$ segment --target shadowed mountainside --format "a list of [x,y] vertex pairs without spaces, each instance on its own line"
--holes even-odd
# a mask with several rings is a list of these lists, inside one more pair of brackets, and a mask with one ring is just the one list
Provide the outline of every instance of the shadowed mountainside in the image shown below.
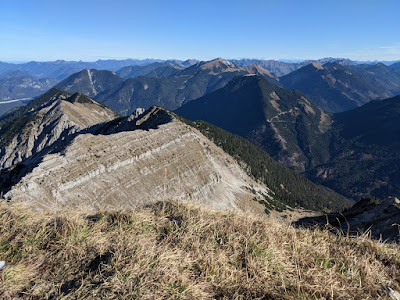
[[74,74],[65,79],[55,86],[59,88],[72,93],[79,92],[90,97],[94,97],[99,93],[109,88],[111,88],[123,82],[123,79],[114,73],[110,71],[104,70],[98,70],[93,69],[89,70],[84,70],[80,72]]
[[[358,107],[372,100],[379,98],[385,98],[393,96],[392,90],[388,89],[387,85],[379,85],[377,80],[373,81],[376,76],[366,76],[355,71],[335,62],[331,62],[322,66],[315,63],[310,64],[285,76],[280,78],[280,80],[284,87],[288,89],[297,89],[303,92],[313,100],[318,105],[327,112],[339,112],[344,111]],[[390,75],[385,77],[392,79]]]
[[176,110],[176,113],[191,120],[203,120],[246,138],[269,153],[275,159],[288,166],[297,170],[302,171],[327,159],[325,144],[329,142],[325,134],[331,124],[330,117],[299,91],[288,91],[270,83],[258,76],[243,76],[234,79],[223,88],[201,98],[192,101]]
[[308,178],[353,199],[360,199],[370,195],[381,197],[393,196],[400,197],[400,178],[397,171],[400,163],[400,158],[398,154],[400,130],[400,96],[384,100],[375,100],[353,110],[329,116],[310,100],[298,91],[288,91],[275,86],[256,76],[237,77],[225,87],[201,98],[191,101],[175,111],[190,120],[203,120],[246,138],[266,151],[283,164],[306,174]]
[[308,177],[345,195],[359,199],[372,195],[383,198],[390,196],[400,197],[400,176],[398,171],[400,164],[400,139],[400,95],[389,99],[372,101],[359,108],[346,112],[335,114],[333,118],[333,122],[329,162],[315,167],[307,172]]
[[[219,58],[214,60],[205,62],[198,62],[188,67],[182,63],[173,62],[157,63],[145,66],[133,66],[120,70],[120,74],[126,77],[144,75],[139,77],[129,78],[123,81],[115,74],[108,71],[98,74],[101,71],[85,71],[72,75],[57,86],[70,91],[78,91],[91,96],[95,96],[95,99],[105,104],[120,114],[127,115],[139,108],[148,108],[153,105],[158,105],[170,109],[174,109],[189,101],[222,87],[236,76],[252,73],[261,75],[272,82],[279,84],[278,77],[259,66],[254,65],[247,68],[240,68],[231,62]],[[171,73],[169,68],[176,69]],[[88,76],[90,72],[92,76]],[[104,82],[109,85],[102,84]]]

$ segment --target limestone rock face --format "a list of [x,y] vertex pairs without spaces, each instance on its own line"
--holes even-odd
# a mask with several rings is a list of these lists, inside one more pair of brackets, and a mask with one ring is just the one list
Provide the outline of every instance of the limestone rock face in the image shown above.
[[204,204],[214,209],[237,209],[247,207],[256,207],[254,198],[269,194],[269,189],[251,179],[233,158],[195,129],[174,118],[172,114],[160,107],[152,107],[136,118],[132,116],[110,122],[91,130],[83,131],[75,136],[62,150],[55,150],[37,160],[24,177],[3,195],[6,199],[15,203],[24,203],[35,209],[43,210],[67,207],[110,208],[130,208],[157,200],[170,199],[182,199]]
[[57,94],[57,96],[30,112],[21,116],[0,124],[0,170],[10,167],[25,160],[35,154],[50,146],[57,141],[65,138],[81,130],[103,122],[109,121],[116,118],[117,114],[93,100],[81,94],[77,93],[73,95]]
[[132,120],[137,118],[145,112],[145,109],[143,108],[137,108],[130,116],[129,120]]

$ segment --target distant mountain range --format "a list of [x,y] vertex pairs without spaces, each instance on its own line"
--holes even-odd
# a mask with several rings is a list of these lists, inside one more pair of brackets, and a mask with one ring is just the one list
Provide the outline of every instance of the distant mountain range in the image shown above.
[[400,68],[396,68],[395,64],[389,67],[381,63],[375,64],[361,64],[357,65],[349,66],[347,68],[361,76],[371,82],[372,85],[375,85],[381,89],[381,90],[385,90],[394,95],[400,94]]
[[[220,58],[207,62],[198,62],[186,68],[191,62],[182,63],[177,61],[157,62],[148,65],[124,67],[116,72],[128,80],[123,81],[111,72],[91,70],[92,76],[91,82],[84,71],[72,75],[56,86],[72,92],[78,91],[90,96],[108,105],[121,114],[127,114],[139,107],[147,108],[155,104],[171,109],[175,109],[185,103],[222,87],[236,76],[251,74],[261,75],[270,82],[287,89],[298,89],[308,96],[325,111],[331,113],[344,111],[358,107],[374,99],[384,99],[400,93],[400,71],[393,67],[389,67],[381,63],[375,64],[352,64],[352,61],[341,59],[321,59],[320,62],[328,62],[323,65],[308,61],[296,65],[298,69],[284,76],[280,77],[257,64],[248,64],[256,60],[243,60],[238,62],[244,67],[240,67],[233,63]],[[98,88],[92,85],[97,80]],[[106,79],[107,85],[101,84]]]
[[28,72],[41,78],[46,77],[54,78],[61,80],[76,72],[86,69],[94,69],[116,71],[124,66],[135,65],[144,65],[162,60],[147,59],[143,60],[133,59],[128,59],[126,60],[99,60],[95,62],[69,61],[60,60],[45,62],[39,62],[33,61],[26,63],[17,64],[0,62],[0,75],[7,72],[19,70],[19,71]]
[[[126,66],[143,66],[158,62],[161,63],[176,62],[184,67],[188,67],[199,61],[193,59],[189,59],[185,61],[177,60],[143,59],[131,59],[119,60],[111,59],[109,60],[99,60],[94,62],[72,61],[59,60],[55,61],[41,62],[33,61],[25,63],[14,63],[0,62],[0,75],[12,71],[18,71],[28,72],[41,78],[47,77],[62,80],[74,73],[87,69],[107,70],[115,72]],[[323,64],[334,61],[345,65],[370,64],[375,64],[379,63],[378,61],[370,62],[357,61],[341,58],[324,58],[316,60],[305,60],[300,62],[292,63],[275,60],[249,59],[234,59],[230,60],[238,66],[243,67],[247,67],[252,64],[256,64],[279,76],[283,76],[304,66],[313,62],[319,64]],[[400,62],[392,61],[394,62],[381,62],[387,65],[395,64]],[[120,76],[126,78],[123,74]]]
[[56,84],[58,80],[51,78],[42,78],[40,79],[35,76],[24,72],[16,71],[5,74],[0,77],[0,101],[7,101],[15,99],[30,98],[38,96],[42,94],[48,90]]
[[[400,71],[395,62],[390,68],[382,63],[374,64],[364,64],[346,59],[326,58],[314,61],[310,60],[292,63],[269,60],[244,59],[231,61],[220,59],[207,62],[170,60],[166,61],[156,60],[101,60],[92,63],[59,61],[51,62],[32,62],[24,64],[14,64],[0,63],[0,77],[8,82],[3,84],[3,94],[9,99],[32,98],[38,96],[60,80],[65,80],[57,86],[72,92],[78,91],[106,103],[122,114],[128,114],[138,107],[149,107],[154,104],[173,109],[188,101],[202,96],[223,86],[235,76],[249,74],[261,75],[274,84],[290,89],[298,89],[302,91],[319,105],[327,112],[338,112],[357,107],[373,99],[390,97],[399,93]],[[0,113],[25,103],[20,101],[9,103],[0,103]],[[225,67],[207,71],[199,66],[212,64],[217,61],[225,63]],[[31,78],[30,89],[22,75]],[[93,74],[92,79],[85,76],[88,69]],[[125,82],[115,75],[125,80],[134,79]],[[22,91],[21,86],[25,87]]]
[[395,63],[394,62],[391,66],[390,64],[390,67],[397,70],[400,70],[400,61]]
[[175,61],[168,61],[164,62],[157,62],[146,65],[140,66],[142,65],[134,65],[123,67],[115,73],[125,79],[137,77],[142,76],[149,77],[153,77],[157,78],[174,76],[178,74],[182,70],[196,63],[198,61],[187,61],[183,62]]
[[390,97],[400,92],[400,73],[382,64],[372,65],[364,65],[344,66],[336,62],[331,62],[322,66],[314,63],[305,66],[287,75],[280,78],[280,81],[285,88],[301,90],[323,109],[328,112],[339,112],[358,107],[374,99]]
[[265,150],[282,163],[299,171],[305,171],[308,177],[349,197],[358,199],[372,194],[379,197],[392,196],[400,197],[400,178],[398,174],[400,163],[399,149],[400,123],[400,96],[385,100],[373,101],[353,110],[333,115],[332,119],[310,99],[300,92],[286,90],[278,87],[257,76],[243,76],[232,81],[226,87],[192,101],[177,109],[177,113],[192,120],[204,120],[248,139]]
[[273,60],[248,59],[241,59],[239,60],[232,60],[234,63],[241,67],[247,67],[253,64],[256,64],[275,74],[279,76],[282,76],[294,71],[300,68],[303,64],[301,63],[289,63]]
[[12,72],[8,72],[0,76],[0,116],[4,113],[16,107],[27,104],[33,97],[37,97],[45,92],[55,85],[59,81],[52,78],[39,78],[29,73],[18,71],[14,71]]
[[[81,72],[73,75],[58,84],[57,87],[73,92],[79,91],[87,95],[94,96],[95,99],[107,105],[114,110],[121,114],[126,115],[132,112],[137,108],[148,108],[153,105],[159,105],[168,109],[175,109],[185,103],[222,87],[236,76],[252,73],[259,74],[263,76],[272,82],[279,84],[277,76],[262,68],[254,65],[247,68],[241,68],[230,62],[220,58],[207,62],[198,62],[187,68],[178,71],[172,76],[159,78],[155,77],[142,76],[123,80],[115,74],[109,71],[98,71],[94,70]],[[151,68],[143,67],[134,68],[136,71],[143,70],[154,72],[161,64],[153,64]],[[125,70],[133,72],[133,68]],[[100,84],[105,81],[108,85]],[[95,88],[93,83],[98,83]],[[120,69],[120,74],[125,74],[121,71]],[[88,71],[91,75],[89,79]]]
[[[351,66],[361,64],[376,64],[380,62],[376,61],[372,62],[360,61],[354,61],[349,59],[341,58],[335,58],[329,57],[316,60],[307,60],[296,62],[288,62],[273,60],[250,59],[246,59],[230,60],[239,66],[246,67],[252,64],[256,64],[262,67],[279,76],[283,76],[288,74],[301,68],[312,63],[323,65],[327,63],[335,62],[342,65],[347,66]],[[381,62],[387,65],[391,65],[397,62],[395,61],[388,62]]]

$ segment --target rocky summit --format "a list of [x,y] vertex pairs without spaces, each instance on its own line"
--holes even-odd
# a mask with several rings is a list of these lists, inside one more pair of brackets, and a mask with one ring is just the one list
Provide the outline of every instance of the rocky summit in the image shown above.
[[[323,211],[338,211],[352,204],[350,200],[312,183],[302,176],[280,165],[261,149],[241,138],[207,123],[193,123],[157,106],[153,106],[146,111],[138,109],[129,116],[121,117],[105,106],[80,93],[71,94],[56,87],[27,105],[5,115],[0,120],[0,135],[2,158],[2,168],[0,172],[0,194],[9,202],[26,204],[35,209],[50,209],[57,210],[61,207],[111,208],[130,208],[157,200],[180,199],[201,203],[217,209],[238,209],[249,210],[264,214],[274,210],[283,210],[289,207],[302,207]],[[245,78],[259,78],[249,75]]]
[[26,106],[19,108],[3,116],[0,120],[0,170],[15,165],[48,148],[61,139],[65,139],[69,136],[83,129],[97,124],[115,119],[118,115],[106,107],[84,95],[77,93],[73,95],[59,89],[53,89],[30,103]]
[[[267,196],[269,192],[267,187],[257,183],[245,173],[236,161],[194,128],[174,118],[172,114],[161,108],[154,106],[136,118],[132,117],[119,118],[76,135],[66,143],[60,142],[43,155],[39,154],[24,166],[24,176],[4,193],[4,198],[14,203],[24,203],[36,209],[55,210],[62,207],[117,208],[130,208],[136,205],[164,199],[183,199],[206,204],[212,208],[225,209],[252,208],[263,211],[263,206],[252,200],[256,197]],[[3,171],[2,180],[10,174]]]

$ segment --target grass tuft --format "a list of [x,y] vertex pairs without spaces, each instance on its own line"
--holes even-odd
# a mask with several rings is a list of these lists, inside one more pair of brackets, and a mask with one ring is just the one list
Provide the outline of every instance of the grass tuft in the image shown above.
[[180,202],[167,201],[164,206],[161,201],[132,212],[112,212],[102,211],[95,214],[66,211],[57,216],[50,214],[35,214],[23,208],[10,206],[0,203],[0,259],[6,261],[6,265],[0,273],[0,298],[56,299],[229,299],[389,299],[387,287],[400,291],[400,245],[383,243],[366,236],[352,237],[331,234],[329,230],[293,228],[288,222],[268,217],[264,218],[233,212],[216,212]]

